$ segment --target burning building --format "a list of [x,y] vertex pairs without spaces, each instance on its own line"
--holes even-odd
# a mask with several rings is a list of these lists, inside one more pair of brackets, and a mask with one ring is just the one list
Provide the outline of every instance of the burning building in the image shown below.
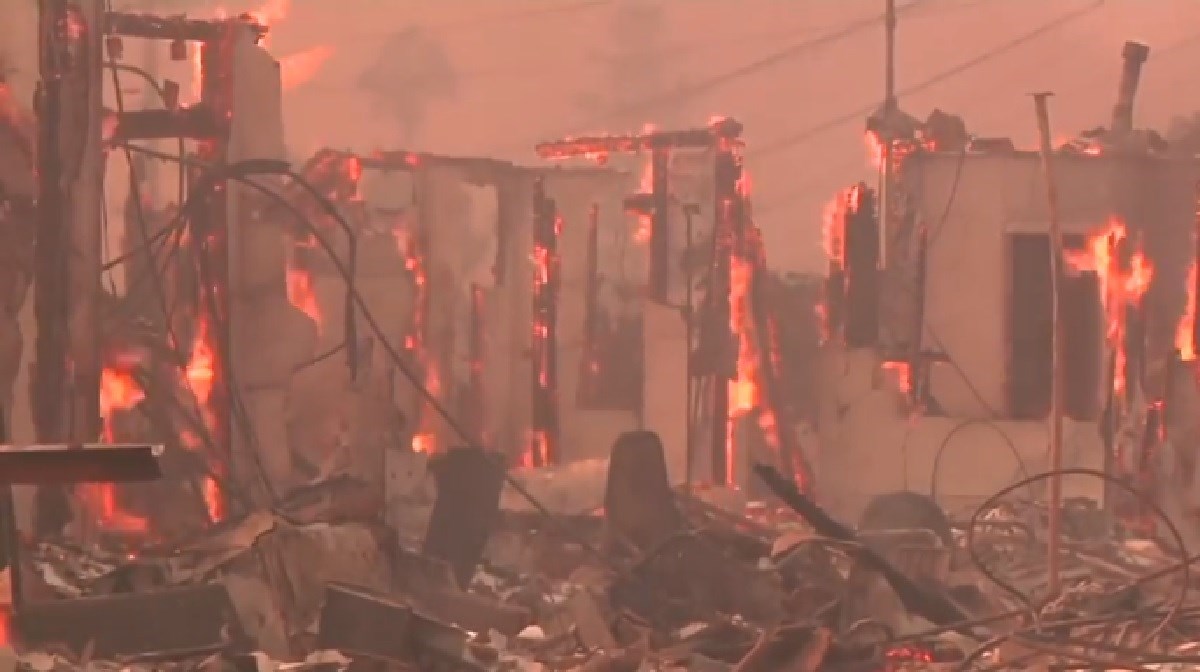
[[[329,432],[309,431],[317,423],[330,423],[318,409],[330,406],[329,380],[347,375],[345,349],[357,350],[364,378],[381,382],[375,388],[392,411],[396,450],[433,454],[465,442],[461,434],[508,456],[513,466],[542,466],[601,456],[618,433],[636,425],[634,405],[603,400],[636,363],[613,356],[614,345],[592,341],[597,329],[618,339],[632,313],[637,247],[621,204],[631,176],[608,168],[527,168],[500,161],[396,151],[362,157],[321,151],[303,171],[315,183],[335,194],[355,225],[352,256],[342,237],[337,254],[345,266],[354,266],[356,288],[366,297],[367,308],[389,336],[388,344],[373,343],[362,324],[363,312],[347,304],[346,283],[325,254],[299,242],[291,281],[294,293],[312,292],[312,311],[321,320],[321,352],[339,352],[302,369],[293,390],[295,435],[331,438]],[[385,346],[400,354],[419,385],[414,385],[381,351]],[[602,360],[614,362],[612,372],[597,373]],[[609,307],[596,324],[598,301]],[[305,449],[328,454],[334,444]]]
[[[825,352],[820,477],[844,509],[857,511],[871,495],[900,488],[929,492],[948,505],[976,500],[1025,474],[1045,471],[1052,368],[1051,246],[1045,178],[1036,152],[1014,150],[1011,142],[970,138],[954,119],[936,112],[929,122],[882,154],[892,162],[885,215],[877,214],[877,192],[863,184],[846,191],[831,210],[830,276],[825,313],[832,328]],[[1192,157],[1171,155],[1152,134],[1131,129],[1132,98],[1141,59],[1127,47],[1127,70],[1112,127],[1059,145],[1052,156],[1064,250],[1059,284],[1064,386],[1064,464],[1129,475],[1137,471],[1128,433],[1140,433],[1146,408],[1162,397],[1165,363],[1170,361],[1187,298],[1195,222],[1197,165]],[[1100,497],[1100,482],[1067,482],[1067,489]]]

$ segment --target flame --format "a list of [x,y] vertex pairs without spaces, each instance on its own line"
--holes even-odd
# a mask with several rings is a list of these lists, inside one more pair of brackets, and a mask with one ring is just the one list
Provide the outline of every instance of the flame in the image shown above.
[[189,387],[197,401],[202,407],[207,407],[210,401],[215,377],[214,367],[215,361],[214,352],[209,341],[209,331],[207,319],[201,318],[196,321],[196,332],[194,336],[192,352],[185,370],[186,377]]
[[[552,398],[555,393],[555,381],[551,379],[551,364],[552,350],[555,345],[548,314],[557,298],[553,294],[554,288],[552,284],[556,278],[560,262],[557,254],[543,237],[541,217],[539,213],[533,246],[533,299],[531,347],[538,391],[534,403],[541,404],[540,399]],[[552,455],[554,437],[547,427],[533,427],[531,437],[522,462],[532,465],[547,466]],[[562,234],[563,218],[556,214],[549,234],[556,242]]]
[[[115,433],[112,423],[115,412],[131,410],[145,399],[144,391],[126,366],[133,362],[115,362],[110,366],[104,367],[101,372],[99,403],[103,442],[115,443]],[[149,528],[149,522],[146,518],[124,510],[119,506],[115,483],[90,483],[80,485],[79,493],[85,507],[93,513],[100,528],[109,531],[128,533],[146,533]]]
[[[219,425],[219,421],[210,403],[215,379],[215,352],[210,341],[208,320],[202,316],[197,319],[191,354],[185,369],[185,380],[196,401],[202,422],[210,432],[215,432]],[[225,510],[223,498],[219,486],[211,475],[204,480],[202,493],[210,521],[217,522],[224,518]],[[185,447],[194,450],[202,450],[202,443],[198,437],[188,432],[181,435],[181,441]]]
[[[412,322],[404,340],[404,347],[421,367],[424,373],[423,380],[425,389],[436,398],[441,397],[441,382],[437,360],[427,349],[425,340],[429,306],[429,289],[424,255],[419,240],[405,226],[404,220],[400,217],[392,227],[392,233],[415,291],[413,306]],[[436,414],[429,404],[421,402],[418,409],[417,430],[411,439],[411,449],[415,452],[431,454],[439,451],[436,428]]]
[[1124,374],[1126,355],[1124,344],[1126,329],[1126,310],[1138,306],[1149,287],[1153,276],[1153,268],[1140,249],[1132,251],[1127,265],[1122,262],[1120,251],[1128,239],[1125,223],[1118,217],[1112,216],[1101,230],[1089,236],[1085,250],[1081,252],[1065,252],[1065,260],[1070,268],[1077,272],[1088,271],[1096,273],[1099,280],[1103,307],[1106,318],[1106,341],[1115,355],[1115,370],[1112,391],[1122,395],[1126,386]]
[[316,246],[316,241],[311,239],[303,241],[296,241],[293,246],[286,265],[286,290],[289,303],[298,310],[308,316],[315,323],[319,335],[322,331],[323,323],[321,307],[314,286],[313,278],[310,271],[302,267],[298,255],[302,248]]
[[883,370],[888,372],[895,376],[896,382],[901,392],[909,395],[912,391],[912,377],[911,366],[908,362],[898,361],[885,361],[882,365]]
[[1186,300],[1184,312],[1177,326],[1175,338],[1175,347],[1179,352],[1183,361],[1193,361],[1197,358],[1194,346],[1194,333],[1196,317],[1196,289],[1197,264],[1193,262],[1189,268],[1186,285]]
[[885,149],[884,144],[877,134],[872,131],[867,131],[863,137],[864,144],[867,154],[867,159],[870,166],[877,170],[881,170],[883,166]]
[[[291,9],[291,0],[269,0],[257,9],[247,12],[246,16],[259,25],[265,28],[271,28],[287,17]],[[270,34],[269,32],[260,40],[260,45],[265,49],[269,48]]]
[[313,78],[334,53],[334,49],[327,45],[320,45],[303,51],[289,55],[280,59],[281,77],[282,87],[284,91],[292,90],[304,84]]
[[[653,218],[650,213],[638,211],[637,216],[637,227],[634,234],[634,242],[638,244],[647,244],[652,237],[653,223]],[[652,155],[647,157],[641,173],[639,189],[640,193],[648,194],[652,193],[654,188],[653,171],[654,160]]]

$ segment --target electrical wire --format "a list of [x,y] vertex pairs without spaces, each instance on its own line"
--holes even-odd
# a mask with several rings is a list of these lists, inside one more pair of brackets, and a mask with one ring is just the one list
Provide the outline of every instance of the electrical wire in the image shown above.
[[[286,175],[309,193],[329,216],[349,227],[336,207],[300,175],[296,174],[285,162],[265,159],[247,160],[224,166],[216,166],[192,159],[186,159],[187,163],[207,168],[210,179],[228,177],[259,191],[290,211],[327,255],[331,264],[349,287],[348,293],[358,312],[393,365],[408,381],[417,393],[443,420],[450,429],[470,448],[483,451],[483,444],[444,405],[426,386],[423,379],[397,350],[371,311],[365,299],[356,287],[355,276],[337,254],[333,246],[312,222],[278,194],[247,177],[256,174]],[[589,542],[563,524],[521,483],[505,470],[502,475],[506,483],[561,532],[600,559],[607,558]],[[165,160],[177,160],[174,156],[131,145],[132,150]]]
[[[1136,499],[1160,520],[1172,538],[1180,555],[1180,561],[1168,569],[1132,581],[1120,590],[1128,590],[1147,581],[1176,572],[1180,574],[1180,588],[1170,606],[1144,640],[1151,640],[1165,629],[1181,612],[1189,591],[1191,564],[1197,559],[1187,556],[1186,544],[1179,530],[1167,514],[1151,498],[1119,478],[1098,470],[1083,468],[1068,468],[1041,473],[1021,480],[1003,488],[989,497],[974,510],[966,529],[966,548],[970,560],[984,578],[1013,597],[1022,605],[1033,624],[1027,628],[993,638],[977,649],[958,668],[964,670],[985,653],[1006,641],[1019,638],[1021,644],[1033,648],[1038,648],[1022,635],[1036,633],[1054,625],[1041,622],[1041,618],[1030,597],[1002,579],[984,563],[977,550],[974,533],[983,513],[993,508],[999,500],[1018,489],[1052,478],[1076,475],[1095,478],[1125,491]],[[1076,653],[1056,651],[1056,653],[1077,657]],[[1107,669],[1112,669],[1112,664],[1106,664]]]
[[[846,38],[883,22],[886,15],[882,14],[848,23],[837,29],[790,44],[732,69],[694,82],[688,82],[684,86],[609,108],[600,113],[576,122],[569,128],[562,129],[556,133],[545,133],[541,135],[558,136],[568,135],[577,129],[602,125],[613,119],[671,104],[675,104],[695,98],[780,64],[805,55]],[[897,9],[898,16],[927,3],[932,0],[911,0],[908,4]],[[527,150],[527,142],[519,147]]]
[[[1104,7],[1106,0],[1093,0],[1089,5],[1060,16],[1035,28],[1015,38],[913,84],[897,91],[897,96],[904,96],[919,92],[953,78],[985,63],[1047,35]],[[793,134],[766,143],[765,148],[752,150],[747,154],[752,158],[765,158],[800,145],[829,130],[860,119],[874,112],[879,104],[870,104],[837,116]]]
[[[851,159],[837,163],[832,168],[828,164],[805,162],[803,168],[819,168],[822,176],[789,186],[790,195],[771,201],[756,210],[759,215],[774,213],[810,195],[809,188],[827,184],[830,174],[838,174],[861,165],[861,159]],[[992,87],[982,95],[973,96],[955,111],[960,112],[984,108],[991,112],[998,112],[997,103],[1002,100],[1007,101],[1014,100],[1009,87]],[[1156,49],[1151,54],[1156,63],[1165,56],[1175,54],[1187,48],[1200,44],[1200,33],[1195,33]],[[1072,86],[1081,89],[1090,89],[1112,75],[1108,72],[1088,69],[1085,77],[1072,80]],[[1013,83],[1027,81],[1028,73],[1024,70],[1021,75],[1012,78]],[[1014,120],[1019,116],[1015,113],[1009,116]]]

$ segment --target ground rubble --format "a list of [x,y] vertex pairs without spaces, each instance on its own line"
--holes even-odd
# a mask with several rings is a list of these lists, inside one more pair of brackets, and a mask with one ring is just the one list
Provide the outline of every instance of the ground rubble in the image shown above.
[[[383,507],[369,485],[342,476],[311,485],[274,509],[238,517],[196,538],[132,554],[114,544],[87,547],[43,542],[25,552],[20,572],[28,599],[14,615],[14,648],[0,649],[0,670],[97,670],[502,670],[615,672],[653,670],[765,671],[948,669],[1023,669],[1042,666],[1052,657],[1081,668],[1183,669],[1200,663],[1200,604],[1189,596],[1190,577],[1170,543],[1138,538],[1107,523],[1106,515],[1085,503],[1071,502],[1062,549],[1064,590],[1047,600],[1043,506],[1009,501],[937,523],[850,528],[830,516],[771,468],[759,468],[772,502],[747,502],[728,490],[670,489],[657,441],[635,436],[618,442],[602,470],[590,465],[554,477],[526,472],[501,488],[502,471],[489,457],[469,451],[429,466],[438,488],[418,488],[386,506],[405,506],[404,516],[380,516]],[[521,499],[550,481],[566,496],[547,513]]]

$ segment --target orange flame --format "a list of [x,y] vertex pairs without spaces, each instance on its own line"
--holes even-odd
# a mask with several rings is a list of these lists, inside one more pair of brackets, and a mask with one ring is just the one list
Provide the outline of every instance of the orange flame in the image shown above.
[[[648,212],[637,212],[637,227],[634,234],[634,242],[638,244],[645,244],[649,242],[652,236],[653,218]],[[653,193],[653,155],[647,157],[643,167],[640,179],[639,191],[646,194]]]
[[[422,367],[425,388],[432,396],[441,398],[441,381],[437,361],[427,349],[425,339],[429,302],[429,289],[425,261],[419,240],[405,227],[404,219],[398,219],[392,227],[392,233],[415,290],[413,305],[412,323],[404,339],[404,347]],[[436,414],[429,404],[421,402],[418,411],[417,429],[411,440],[411,448],[414,452],[431,454],[438,451],[438,440],[436,428]]]
[[301,266],[298,255],[302,248],[316,246],[315,240],[310,239],[305,241],[298,241],[293,244],[286,268],[286,290],[289,303],[298,310],[308,316],[315,324],[320,334],[323,326],[321,306],[315,291],[313,279],[311,272]]
[[1175,347],[1179,352],[1183,361],[1194,361],[1196,357],[1193,338],[1196,318],[1195,302],[1197,297],[1195,292],[1197,268],[1194,261],[1190,266],[1186,286],[1186,300],[1184,313],[1178,324],[1175,337]]
[[1126,309],[1138,306],[1150,285],[1153,275],[1153,268],[1140,249],[1134,250],[1130,256],[1127,268],[1122,262],[1119,252],[1128,239],[1125,223],[1119,218],[1114,216],[1109,219],[1101,230],[1089,236],[1086,248],[1083,252],[1066,252],[1064,256],[1068,266],[1077,272],[1086,271],[1095,272],[1099,279],[1103,306],[1106,318],[1106,340],[1115,357],[1115,371],[1112,390],[1118,394],[1124,393],[1126,385],[1124,374],[1126,355],[1124,344],[1126,331]]
[[[185,369],[185,379],[197,403],[202,422],[211,433],[219,427],[218,420],[210,403],[215,379],[215,352],[210,341],[208,320],[201,317],[196,322],[191,355]],[[206,477],[204,484],[203,493],[208,514],[211,522],[217,522],[224,518],[225,509],[219,486],[212,477]],[[200,450],[202,446],[198,436],[186,432],[181,438],[184,445],[193,450]]]
[[[99,406],[102,424],[102,440],[107,443],[115,443],[115,433],[112,423],[115,412],[131,410],[145,399],[144,392],[129,370],[107,365],[101,372]],[[115,483],[91,483],[80,486],[79,492],[84,505],[93,513],[100,528],[105,530],[128,533],[145,533],[149,528],[149,522],[146,518],[124,510],[119,506]]]
[[893,375],[901,392],[908,394],[912,392],[912,378],[911,367],[908,362],[896,361],[885,361],[882,365],[883,370],[887,371]]
[[334,53],[334,49],[327,45],[320,45],[303,51],[289,55],[280,59],[282,89],[288,91],[303,85],[314,77]]

